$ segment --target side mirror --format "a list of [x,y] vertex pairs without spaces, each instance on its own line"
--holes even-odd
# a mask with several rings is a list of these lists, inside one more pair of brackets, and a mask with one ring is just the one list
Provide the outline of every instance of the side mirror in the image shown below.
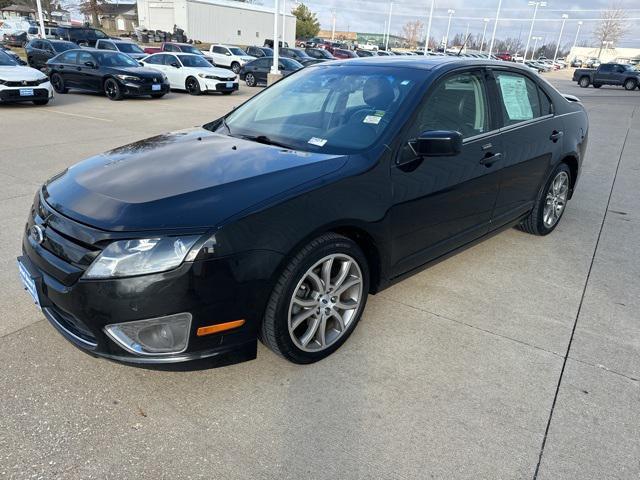
[[91,61],[86,61],[88,62],[84,62],[84,65],[89,68],[94,68],[95,70],[96,66],[95,63]]
[[425,157],[442,156],[454,156],[460,153],[462,149],[462,133],[455,131],[434,130],[423,132],[418,138],[409,142],[409,144],[416,155]]
[[138,63],[139,65],[144,67],[145,65],[143,61],[138,61]]
[[180,68],[180,66],[177,62],[173,62],[172,64],[171,62],[171,66],[175,68]]
[[230,56],[231,56],[231,53],[230,52],[226,52],[225,55]]

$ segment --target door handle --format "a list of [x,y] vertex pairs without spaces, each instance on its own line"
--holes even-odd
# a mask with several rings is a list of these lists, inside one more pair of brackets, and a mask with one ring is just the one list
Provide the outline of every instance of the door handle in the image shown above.
[[563,136],[563,132],[561,131],[554,130],[550,136],[549,138],[555,143]]
[[488,167],[490,167],[492,164],[501,159],[502,155],[501,153],[487,153],[480,161],[479,163]]

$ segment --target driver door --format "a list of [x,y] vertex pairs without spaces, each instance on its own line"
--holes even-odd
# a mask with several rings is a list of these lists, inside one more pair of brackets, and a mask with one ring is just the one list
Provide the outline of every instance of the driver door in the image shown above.
[[177,88],[184,89],[185,87],[184,74],[181,68],[181,64],[176,56],[172,54],[164,54],[164,66],[163,71],[167,76],[169,80],[170,84],[172,88]]
[[[502,144],[497,132],[484,69],[475,69],[457,72],[436,80],[401,134],[402,142],[391,168],[393,203],[391,214],[392,250],[392,275],[397,276],[414,269],[478,238],[487,233],[498,191],[501,164]],[[423,132],[433,130],[459,131],[463,138],[462,151],[455,156],[440,156],[420,157],[415,152],[411,142]]]

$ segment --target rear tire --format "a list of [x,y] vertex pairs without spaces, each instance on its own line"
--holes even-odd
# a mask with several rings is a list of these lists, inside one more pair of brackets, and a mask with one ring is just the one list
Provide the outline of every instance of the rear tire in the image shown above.
[[627,79],[624,84],[624,86],[625,90],[630,91],[635,90],[635,89],[637,86],[637,81],[633,79]]
[[245,82],[248,87],[252,87],[256,86],[257,83],[255,78],[253,74],[252,73],[248,73],[245,77]]
[[589,87],[590,83],[591,83],[589,77],[585,76],[584,76],[580,78],[579,82],[579,86],[583,88],[585,88]]
[[564,163],[560,163],[556,167],[547,180],[544,187],[539,194],[533,209],[517,228],[523,231],[534,235],[543,236],[549,234],[556,228],[564,213],[568,200],[572,180],[570,168]]
[[241,67],[239,63],[237,62],[233,62],[231,65],[231,69],[236,75],[239,74]]
[[260,334],[261,341],[277,354],[294,363],[305,364],[316,362],[328,356],[340,347],[354,330],[365,308],[369,287],[369,270],[366,258],[357,244],[348,238],[334,233],[327,233],[313,240],[291,257],[274,288],[266,308]]
[[56,93],[63,94],[69,93],[68,92],[69,88],[65,87],[65,83],[63,78],[60,74],[56,73],[55,73],[50,76],[50,81]]

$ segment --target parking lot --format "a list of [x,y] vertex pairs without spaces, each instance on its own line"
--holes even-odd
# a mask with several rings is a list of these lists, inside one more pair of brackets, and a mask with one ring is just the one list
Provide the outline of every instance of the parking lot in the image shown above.
[[590,142],[579,187],[555,233],[541,238],[510,229],[371,298],[362,320],[348,342],[326,360],[307,366],[292,365],[259,345],[258,360],[199,371],[147,370],[95,359],[76,349],[52,328],[22,290],[15,266],[24,223],[35,191],[44,180],[83,158],[151,135],[202,124],[225,113],[259,90],[241,86],[239,94],[195,97],[176,92],[160,100],[138,99],[112,103],[100,95],[62,94],[46,107],[20,105],[0,107],[1,258],[2,270],[0,337],[0,478],[88,479],[123,478],[287,479],[458,478],[481,479],[636,479],[640,477],[640,243],[640,93],[613,87],[581,89],[570,81],[571,72],[561,71],[546,75],[562,92],[580,96],[590,113]]

